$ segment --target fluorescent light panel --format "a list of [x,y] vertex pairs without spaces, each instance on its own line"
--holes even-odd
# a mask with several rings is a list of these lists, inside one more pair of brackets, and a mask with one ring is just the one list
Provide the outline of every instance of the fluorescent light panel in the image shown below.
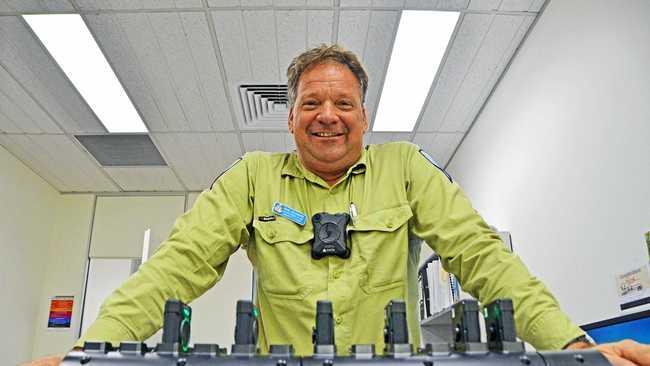
[[45,15],[24,15],[23,17],[86,101],[109,132],[147,132],[147,129],[95,41],[79,14],[47,14]]
[[384,131],[407,132],[412,131],[415,125],[454,29],[459,16],[459,12],[421,11],[403,11],[392,52],[390,61],[372,131]]

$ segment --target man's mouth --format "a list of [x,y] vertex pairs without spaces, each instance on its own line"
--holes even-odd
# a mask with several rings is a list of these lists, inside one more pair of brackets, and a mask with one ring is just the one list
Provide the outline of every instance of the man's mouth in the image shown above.
[[344,135],[342,134],[344,133],[332,132],[312,132],[311,134],[312,136],[321,137],[336,137]]

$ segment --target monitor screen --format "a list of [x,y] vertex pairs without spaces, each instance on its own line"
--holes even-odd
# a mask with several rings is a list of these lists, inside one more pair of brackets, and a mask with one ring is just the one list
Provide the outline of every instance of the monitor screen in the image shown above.
[[597,343],[603,343],[614,342],[626,339],[631,339],[641,343],[650,344],[650,310],[640,312],[626,315],[593,323],[587,324],[580,327]]

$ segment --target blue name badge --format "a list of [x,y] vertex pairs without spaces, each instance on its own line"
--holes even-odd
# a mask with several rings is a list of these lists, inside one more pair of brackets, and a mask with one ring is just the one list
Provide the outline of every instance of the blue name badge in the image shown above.
[[291,221],[302,226],[306,224],[306,215],[288,206],[276,201],[273,205],[272,210],[274,213]]

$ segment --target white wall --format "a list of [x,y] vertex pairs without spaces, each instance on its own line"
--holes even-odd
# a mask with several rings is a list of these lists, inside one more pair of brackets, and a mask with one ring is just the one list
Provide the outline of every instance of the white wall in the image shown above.
[[[42,281],[39,286],[35,285],[37,293],[30,302],[38,313],[30,323],[29,331],[34,329],[33,337],[26,337],[24,343],[32,349],[31,357],[35,358],[46,355],[66,352],[76,342],[81,312],[81,299],[90,231],[90,223],[93,218],[94,195],[68,195],[58,197],[54,224],[50,236],[43,239],[47,244],[47,257],[55,260],[44,261],[39,268],[44,268],[44,274],[35,282]],[[156,227],[162,239],[170,232],[172,224],[170,218],[181,214],[186,199],[182,196],[135,196],[119,197],[98,197],[94,215],[92,246],[115,242],[134,242],[136,246],[141,247],[143,227]],[[238,299],[250,299],[251,291],[252,269],[244,251],[240,250],[232,256],[223,279],[204,295],[191,304],[193,309],[192,342],[215,343],[229,347],[233,340],[235,317],[235,304]],[[74,295],[75,299],[71,330],[47,330],[45,326],[47,319],[48,298],[55,295]],[[111,258],[123,258],[140,255],[140,251],[133,252],[129,247],[114,245],[119,251],[97,250],[97,253],[109,253]],[[136,229],[120,218],[134,214],[147,216],[141,219],[131,218]],[[198,194],[188,194],[187,207],[191,207]],[[152,250],[159,244],[152,236]],[[29,352],[20,361],[30,359]]]
[[49,236],[54,223],[58,193],[4,149],[0,146],[0,232],[0,293],[2,297],[0,304],[0,312],[3,316],[3,331],[0,335],[0,352],[3,364],[12,365],[28,360],[31,355],[31,342],[34,331],[43,276],[45,267],[52,259],[48,257]]
[[614,277],[649,261],[642,234],[650,229],[650,25],[650,2],[643,0],[610,1],[606,0],[551,0],[548,6],[447,169],[464,188],[476,207],[489,223],[512,233],[514,249],[540,278],[547,283],[573,321],[581,324],[619,315]]
[[[42,279],[37,321],[35,325],[32,347],[32,357],[63,353],[69,350],[77,338],[81,311],[81,301],[90,228],[94,196],[90,195],[63,195],[58,197],[58,206],[54,217],[56,222],[49,238],[49,247],[46,253],[48,259],[44,265],[45,274]],[[69,295],[74,296],[74,306],[70,329],[61,329],[51,330],[46,329],[49,302],[49,298],[56,295]]]
[[174,195],[142,196],[130,196],[118,197],[114,196],[98,197],[95,212],[90,251],[90,257],[105,258],[140,258],[142,254],[142,248],[145,230],[150,229],[150,251],[151,255],[168,236],[176,219],[184,212],[185,202],[185,195]]

